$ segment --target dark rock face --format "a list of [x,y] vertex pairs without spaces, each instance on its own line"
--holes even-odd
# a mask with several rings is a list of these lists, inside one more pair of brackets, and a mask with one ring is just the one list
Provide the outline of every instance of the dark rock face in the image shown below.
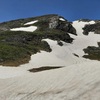
[[84,49],[84,52],[88,54],[89,55],[85,55],[82,57],[94,60],[100,60],[100,41],[98,44],[98,47],[92,46],[88,46],[88,47]]
[[57,41],[58,45],[63,46],[63,43],[61,41]]
[[73,39],[73,38],[70,37],[70,35],[66,33],[61,33],[63,34],[57,34],[53,35],[51,34],[43,35],[43,38],[49,38],[50,39],[59,41],[60,40],[68,43],[72,43]]
[[92,20],[88,19],[81,19],[78,21],[86,22],[90,22]]
[[87,25],[83,28],[84,32],[83,33],[84,35],[88,35],[90,31],[91,32],[95,32],[95,34],[100,34],[100,22],[98,22],[96,23],[91,25]]
[[71,23],[66,20],[64,21],[59,20],[60,16],[54,16],[50,18],[49,21],[49,28],[54,29],[63,30],[61,31],[67,32],[72,34],[77,35],[76,32],[75,28],[71,25]]
[[29,71],[35,73],[35,72],[39,72],[49,70],[55,69],[62,68],[62,66],[56,67],[57,66],[53,67],[55,66],[51,67],[49,66],[45,66],[43,67],[30,69]]
[[68,32],[72,34],[77,35],[76,32],[75,28],[72,28],[74,27],[70,24],[72,23],[66,22],[62,22],[60,20],[56,28],[66,32]]

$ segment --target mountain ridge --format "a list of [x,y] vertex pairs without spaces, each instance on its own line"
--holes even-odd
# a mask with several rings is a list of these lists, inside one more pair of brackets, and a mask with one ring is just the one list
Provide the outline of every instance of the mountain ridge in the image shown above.
[[[44,51],[50,52],[52,51],[49,44],[45,41],[41,41],[44,39],[48,38],[52,40],[56,40],[59,46],[63,46],[63,42],[69,43],[73,43],[74,40],[73,35],[71,38],[71,34],[76,36],[80,34],[77,33],[78,28],[77,30],[73,25],[74,22],[76,22],[76,25],[80,24],[79,25],[79,26],[83,24],[82,28],[83,32],[82,34],[88,36],[89,34],[89,32],[93,32],[97,34],[99,34],[100,32],[100,24],[99,20],[93,21],[92,21],[88,19],[81,19],[77,21],[72,22],[70,22],[63,17],[56,14],[48,14],[50,15],[45,15],[31,18],[21,19],[14,20],[6,22],[0,23],[0,48],[2,48],[0,52],[0,65],[13,66],[18,66],[22,64],[28,63],[30,60],[31,55],[35,54],[41,51],[42,50],[46,50]],[[83,57],[96,60],[95,59],[99,60],[100,59],[98,55],[100,53],[99,48],[100,50],[99,44],[98,47],[94,47],[90,45],[89,46],[89,47],[83,49],[84,52],[88,54],[88,57],[87,55],[83,55]],[[74,53],[72,54],[74,54],[78,56],[78,54]],[[97,45],[99,43],[98,41]],[[79,33],[81,34],[81,32]],[[91,51],[92,48],[92,52]],[[92,54],[92,57],[91,55]]]
[[15,21],[4,23],[0,25],[1,30],[0,31],[0,100],[100,100],[100,36],[99,32],[100,22],[91,20],[79,20],[72,22],[68,22],[65,18],[57,16],[52,16],[43,17],[43,20],[39,19],[24,21]]
[[[63,17],[57,15],[51,14],[53,15],[46,15],[38,17],[32,18],[23,19],[10,21],[9,22],[5,22],[0,24],[0,32],[1,40],[0,38],[1,44],[1,48],[5,48],[4,45],[9,46],[7,47],[11,47],[7,50],[10,52],[11,52],[12,56],[11,55],[8,55],[8,59],[6,56],[8,51],[4,52],[6,50],[1,51],[0,53],[1,59],[0,57],[1,64],[3,64],[7,61],[8,64],[10,62],[6,60],[8,60],[12,59],[11,62],[16,58],[21,58],[21,56],[29,58],[33,51],[33,54],[37,52],[38,52],[43,49],[43,50],[50,51],[50,49],[49,45],[46,44],[48,43],[41,41],[41,40],[45,38],[48,38],[59,41],[61,40],[69,43],[73,41],[73,40],[67,32],[69,32],[76,35],[76,31],[75,30],[70,23],[71,22],[66,22],[68,21],[64,19],[66,21],[59,20],[59,18],[61,18],[63,19]],[[24,27],[25,30],[26,27],[33,26],[31,25],[25,25],[25,23],[32,21],[33,21],[37,20],[39,21],[33,24],[35,26],[39,28],[37,30],[33,32],[21,31],[13,31],[14,29],[12,28],[23,27]],[[23,53],[17,57],[23,50],[26,51],[26,54],[25,56]],[[17,50],[18,52],[16,53],[13,51],[9,49],[11,48]],[[33,47],[31,46],[32,44],[36,46]],[[26,62],[28,62],[26,58],[25,61]],[[19,49],[16,48],[18,45]],[[25,49],[26,47],[28,49],[27,50]],[[14,58],[13,56],[14,54],[15,56]],[[29,51],[28,48],[29,48],[30,48]],[[20,62],[19,59],[18,62]],[[61,43],[60,41],[59,44]],[[4,55],[5,53],[5,57]],[[10,56],[12,57],[9,57]],[[23,60],[22,61],[23,63]]]

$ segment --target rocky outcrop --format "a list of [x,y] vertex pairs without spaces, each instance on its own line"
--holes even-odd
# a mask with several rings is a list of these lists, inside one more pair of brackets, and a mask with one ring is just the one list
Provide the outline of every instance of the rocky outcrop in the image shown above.
[[98,47],[93,46],[89,46],[83,50],[85,51],[84,52],[88,54],[86,55],[85,55],[82,57],[94,60],[100,60],[100,41],[98,44]]
[[52,29],[56,29],[61,30],[65,32],[71,33],[72,34],[77,35],[76,32],[75,28],[71,25],[71,23],[66,20],[64,21],[58,19],[62,18],[59,16],[54,16],[50,18],[49,21],[49,28]]
[[90,31],[91,32],[94,32],[96,34],[100,34],[100,22],[96,22],[95,24],[87,25],[83,28],[84,32],[83,33],[84,35],[88,35]]
[[77,35],[76,32],[75,27],[74,29],[70,22],[65,21],[67,22],[62,21],[64,22],[60,21],[59,22],[56,28],[61,30],[72,34]]
[[49,23],[49,28],[52,29],[56,28],[58,25],[59,16],[53,16],[55,17],[51,17]]
[[79,22],[81,21],[84,22],[90,22],[92,20],[88,19],[80,19]]

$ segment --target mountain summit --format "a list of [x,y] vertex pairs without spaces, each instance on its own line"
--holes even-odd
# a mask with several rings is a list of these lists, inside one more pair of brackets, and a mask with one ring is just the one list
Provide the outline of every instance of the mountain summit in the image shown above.
[[0,100],[100,100],[100,20],[96,20],[82,19],[76,21],[70,22],[63,17],[55,14],[49,14],[51,15],[38,16],[38,17],[23,19],[15,20],[7,22],[0,23]]
[[51,50],[51,49],[47,42],[42,40],[48,38],[57,41],[59,45],[62,45],[61,41],[63,41],[67,43],[72,43],[73,39],[74,38],[71,38],[69,34],[72,34],[77,35],[76,32],[75,28],[72,25],[72,24],[62,17],[57,15],[44,15],[46,16],[42,16],[33,18],[22,19],[6,22],[0,24],[0,48],[2,48],[0,52],[0,64],[3,65],[13,65],[11,66],[15,65],[17,66],[21,64],[26,63],[30,60],[30,56],[36,53],[41,51],[39,50],[44,50],[50,52]]
[[[77,20],[79,21],[70,22],[63,17],[55,14],[49,14],[51,15],[46,15],[32,18],[22,19],[5,22],[0,24],[0,49],[1,47],[0,54],[0,65],[13,66],[18,66],[25,63],[28,63],[30,59],[31,55],[36,54],[36,53],[41,51],[42,50],[49,52],[53,51],[52,50],[52,48],[50,48],[50,46],[47,41],[43,40],[46,39],[50,39],[56,41],[58,41],[57,42],[59,46],[63,46],[63,42],[77,46],[75,47],[76,49],[80,42],[80,45],[82,45],[80,46],[87,44],[87,46],[83,47],[81,51],[79,52],[83,52],[83,51],[89,55],[80,55],[86,58],[95,59],[99,60],[100,58],[98,55],[99,53],[100,55],[99,46],[99,40],[95,41],[93,40],[90,44],[90,39],[96,38],[96,34],[97,34],[97,38],[100,31],[100,21],[93,21],[85,19]],[[91,45],[93,41],[94,41],[97,46],[98,43],[98,47],[93,47],[96,45]],[[77,55],[79,54],[73,50],[73,54]],[[85,39],[87,39],[86,42],[88,43],[84,43],[84,42]],[[81,44],[80,41],[83,41],[83,43],[84,44]],[[76,42],[76,41],[79,42],[78,44]],[[81,39],[79,41],[77,39]],[[78,36],[82,35],[81,36],[81,37]],[[89,37],[88,40],[87,38],[88,37]],[[94,37],[93,35],[94,33]]]

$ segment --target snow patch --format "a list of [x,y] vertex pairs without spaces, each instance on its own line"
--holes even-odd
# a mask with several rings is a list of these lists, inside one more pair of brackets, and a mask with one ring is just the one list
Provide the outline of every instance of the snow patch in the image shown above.
[[81,29],[85,27],[86,26],[84,25],[95,24],[95,21],[84,22],[82,21],[74,21],[72,25],[73,25],[74,29],[75,28],[78,35],[79,36],[75,36],[70,34],[71,37],[74,38],[73,44],[72,44],[68,47],[72,50],[73,50],[75,51],[73,52],[81,57],[86,54],[84,53],[83,49],[88,47],[89,46],[94,46],[98,47],[97,41],[98,43],[100,40],[100,35],[98,34],[94,34],[94,32],[89,32],[89,35],[87,36],[83,34],[83,29]]
[[30,27],[25,27],[15,28],[9,29],[12,31],[24,31],[29,32],[33,32],[38,28],[35,26],[28,26]]
[[85,26],[86,25],[91,24],[95,24],[95,21],[84,22],[82,21],[74,21],[72,25],[76,30],[77,34],[81,36],[82,34],[83,36],[83,29]]
[[74,37],[74,39],[73,43],[66,47],[69,48],[73,51],[71,52],[73,52],[81,57],[86,54],[84,53],[83,49],[88,47],[89,46],[94,46],[98,47],[97,41],[98,43],[100,40],[100,35],[98,34],[94,34],[94,32],[89,32],[89,35],[88,36],[84,35],[82,36],[78,35],[80,36],[75,36],[71,34],[70,35],[73,39]]
[[62,18],[58,18],[60,19],[59,20],[64,21],[66,20]]
[[90,21],[89,24],[95,24],[95,21]]
[[[100,35],[99,34],[95,34],[92,32],[90,32],[88,36],[82,35],[84,36],[77,36],[70,34],[71,37],[75,39],[74,40],[72,44],[63,42],[63,46],[59,46],[56,41],[49,39],[43,39],[43,41],[47,41],[50,46],[50,47],[52,50],[52,52],[41,51],[31,56],[31,61],[30,59],[29,63],[21,65],[17,68],[11,68],[13,67],[6,68],[8,67],[2,68],[2,65],[0,68],[0,78],[6,78],[17,77],[23,75],[27,73],[29,69],[42,67],[45,66],[71,66],[69,65],[79,64],[85,62],[92,62],[92,61],[81,57],[85,54],[83,50],[83,49],[88,47],[89,46],[98,46],[97,43],[100,39]],[[74,54],[77,54],[79,57],[74,56]],[[93,38],[94,36],[94,40]]]
[[37,20],[29,22],[28,22],[23,25],[31,25],[39,21]]

